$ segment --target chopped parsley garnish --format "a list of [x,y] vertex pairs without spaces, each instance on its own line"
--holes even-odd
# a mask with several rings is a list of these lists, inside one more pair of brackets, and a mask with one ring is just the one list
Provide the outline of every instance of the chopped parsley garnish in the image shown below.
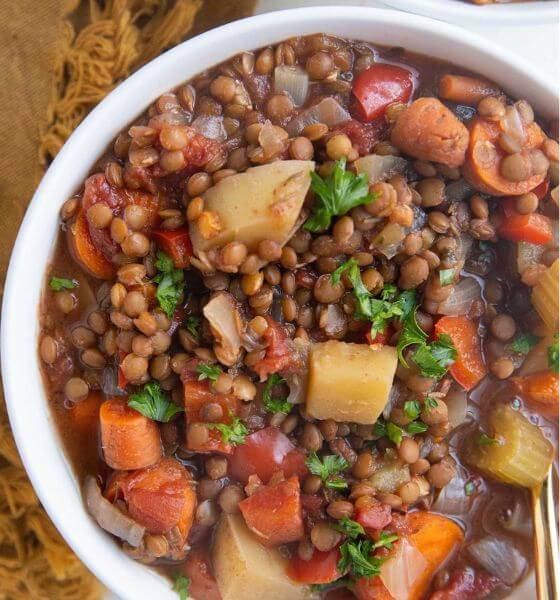
[[405,426],[405,428],[407,432],[408,433],[413,436],[413,435],[427,431],[428,427],[425,423],[418,421],[413,421]]
[[158,250],[155,265],[158,271],[154,280],[158,285],[156,292],[156,298],[160,306],[167,316],[171,319],[183,293],[184,287],[184,273],[182,269],[176,269],[172,259],[164,252]]
[[478,438],[477,440],[477,444],[481,446],[485,446],[498,444],[499,443],[497,439],[490,437],[489,436],[485,434],[481,434]]
[[407,424],[404,428],[389,421],[378,420],[374,426],[374,434],[379,437],[386,437],[397,446],[401,443],[405,432],[412,436],[427,431],[428,427],[425,423],[418,421],[413,421]]
[[243,444],[245,442],[245,438],[249,433],[247,429],[240,419],[230,413],[232,420],[231,424],[217,423],[207,423],[206,426],[210,429],[217,429],[221,434],[223,443],[235,446]]
[[330,228],[332,217],[344,215],[357,206],[370,203],[378,197],[369,193],[369,186],[367,174],[357,175],[350,171],[346,171],[346,159],[341,159],[335,162],[332,172],[327,177],[323,178],[313,171],[311,173],[311,187],[316,196],[316,200],[312,208],[312,214],[303,227],[312,232],[322,231]]
[[289,402],[284,398],[272,398],[272,388],[275,386],[286,382],[286,380],[277,374],[272,374],[267,380],[263,393],[263,406],[268,412],[275,413],[283,413],[288,414],[293,407],[293,404]]
[[424,403],[425,407],[430,408],[435,408],[439,405],[438,404],[437,400],[429,396],[424,399]]
[[464,491],[466,496],[471,496],[474,492],[476,488],[475,484],[471,481],[467,481],[464,487]]
[[320,477],[326,487],[332,489],[346,489],[348,484],[338,475],[349,467],[349,463],[342,457],[338,455],[330,455],[324,456],[322,460],[317,456],[315,451],[310,452],[306,462],[307,467],[312,474]]
[[74,289],[78,284],[77,282],[71,279],[55,277],[52,277],[49,283],[50,288],[54,291],[58,292],[67,289]]
[[363,540],[346,539],[339,548],[340,558],[337,565],[339,572],[343,573],[347,572],[352,578],[357,579],[363,577],[370,578],[380,574],[380,569],[385,559],[379,557],[373,556],[374,544],[371,540]]
[[548,356],[549,366],[552,372],[557,373],[559,372],[559,337],[556,333],[554,337],[554,341],[548,348]]
[[346,516],[341,519],[337,523],[332,525],[334,529],[344,534],[351,539],[355,539],[361,535],[365,535],[366,533],[362,525]]
[[380,548],[384,548],[391,549],[394,542],[398,541],[398,535],[390,533],[385,531],[381,531],[378,540],[374,544],[373,548],[375,549]]
[[421,411],[421,407],[420,402],[416,400],[406,401],[404,404],[404,410],[403,408],[405,414],[409,419],[413,420],[417,419]]
[[511,343],[510,346],[511,351],[516,353],[523,354],[528,354],[531,349],[539,342],[540,338],[537,336],[530,333],[519,333],[514,339]]
[[170,401],[166,394],[162,391],[159,383],[155,381],[150,381],[144,385],[143,390],[130,396],[128,402],[128,406],[145,416],[155,421],[166,423],[170,421],[176,414],[183,412],[183,408],[178,407]]
[[440,286],[447,286],[453,284],[455,276],[455,269],[451,268],[449,269],[443,269],[439,271]]
[[185,327],[194,337],[198,339],[199,335],[198,329],[200,325],[201,321],[201,317],[195,315],[187,317],[185,321]]
[[182,574],[176,574],[174,584],[172,589],[178,594],[180,600],[187,600],[189,591],[190,583],[190,579],[186,576]]
[[201,363],[197,365],[197,371],[199,375],[198,380],[201,381],[207,379],[211,380],[212,382],[216,382],[218,378],[222,373],[222,371],[220,367],[216,365],[210,365]]

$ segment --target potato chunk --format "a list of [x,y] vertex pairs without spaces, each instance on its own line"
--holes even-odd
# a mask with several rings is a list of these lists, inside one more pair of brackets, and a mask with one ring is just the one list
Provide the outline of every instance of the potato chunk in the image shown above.
[[264,239],[274,240],[283,246],[287,241],[297,220],[305,197],[310,185],[310,172],[314,170],[314,161],[285,160],[251,168],[244,172],[225,178],[209,189],[204,195],[204,214],[213,216],[215,224],[211,235],[206,229],[201,231],[198,222],[190,223],[190,233],[195,255],[215,247],[220,247],[234,240],[246,244],[250,252],[255,251],[258,243]]
[[297,584],[288,578],[285,572],[287,561],[276,549],[264,547],[248,529],[241,515],[223,514],[217,528],[214,540],[213,553],[214,569],[222,600],[238,600],[246,598],[273,600],[311,600],[309,587]]
[[333,419],[339,422],[351,422],[363,424],[373,424],[382,412],[388,400],[397,364],[397,356],[395,348],[390,346],[371,346],[331,340],[327,342],[314,344],[311,349],[309,363],[309,380],[306,403],[308,414],[317,419]]

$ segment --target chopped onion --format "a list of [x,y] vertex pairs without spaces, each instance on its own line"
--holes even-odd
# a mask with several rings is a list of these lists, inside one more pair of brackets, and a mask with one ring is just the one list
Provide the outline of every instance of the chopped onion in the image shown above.
[[461,178],[446,185],[445,190],[445,196],[449,202],[458,202],[462,203],[473,193],[474,189],[468,182]]
[[164,124],[171,125],[188,125],[192,119],[191,113],[187,112],[166,112],[154,116],[148,121],[148,126],[159,131]]
[[466,471],[460,468],[452,480],[440,490],[436,500],[432,506],[432,510],[445,515],[450,515],[458,517],[465,517],[469,510],[472,498],[465,493],[465,485],[467,482]]
[[368,177],[369,183],[373,184],[381,181],[385,181],[397,174],[402,173],[406,170],[408,164],[406,160],[400,157],[388,155],[382,155],[370,154],[356,160],[354,164],[358,173],[365,173]]
[[382,581],[390,596],[396,600],[408,600],[413,589],[425,570],[428,566],[428,562],[421,552],[404,537],[395,544],[395,554],[382,564],[380,576]]
[[414,204],[413,209],[413,221],[411,227],[407,229],[407,233],[416,232],[422,229],[426,223],[427,219],[427,215],[425,211],[421,208],[415,205]]
[[296,338],[294,342],[297,359],[295,362],[299,367],[283,374],[290,391],[288,396],[287,401],[293,404],[301,404],[305,402],[306,396],[308,376],[308,355],[310,347],[310,343],[300,338]]
[[465,277],[459,283],[455,285],[449,297],[438,305],[437,312],[444,315],[453,316],[464,315],[468,313],[474,301],[480,298],[481,294],[481,289],[477,280],[471,277]]
[[101,384],[102,390],[106,397],[127,395],[125,391],[118,387],[118,383],[116,369],[112,367],[107,367],[102,371]]
[[520,114],[515,106],[506,106],[505,115],[500,122],[500,126],[504,133],[523,146],[526,138],[526,131],[523,125]]
[[464,390],[457,388],[452,388],[445,398],[445,402],[447,406],[449,422],[451,429],[454,429],[460,425],[465,421],[467,413],[467,395]]
[[84,486],[84,490],[87,507],[90,513],[101,527],[108,532],[118,537],[134,547],[139,547],[145,532],[145,528],[123,513],[115,506],[102,496],[99,486],[95,478],[87,475]]
[[338,304],[328,304],[322,311],[320,317],[319,324],[328,336],[334,336],[342,334],[346,328],[346,318],[342,309]]
[[292,99],[295,106],[300,106],[304,104],[308,96],[309,84],[309,78],[307,72],[299,66],[280,65],[275,68],[274,75],[274,90],[275,94],[280,94],[284,92],[288,93]]
[[458,239],[457,247],[455,252],[457,263],[456,270],[459,271],[462,269],[471,251],[473,244],[473,239],[470,235],[463,233]]
[[259,133],[258,140],[260,145],[263,149],[264,155],[267,160],[283,152],[286,146],[286,137],[282,137],[279,132],[280,130],[273,125],[270,121],[266,121],[261,129]]
[[222,347],[223,353],[220,357],[220,363],[224,354],[230,357],[230,360],[226,361],[234,363],[239,356],[241,349],[242,342],[241,337],[241,331],[245,329],[244,324],[233,296],[228,292],[217,292],[203,308],[203,314],[209,322],[213,334],[216,339],[217,344]]
[[491,499],[485,508],[482,514],[482,526],[487,533],[493,536],[498,536],[503,535],[504,531],[530,538],[533,532],[531,513],[527,502],[519,496],[513,498],[509,495],[498,495]]
[[404,229],[399,225],[395,223],[389,223],[376,235],[373,241],[373,246],[376,248],[389,259],[393,258],[398,253],[405,235]]
[[518,581],[526,571],[527,565],[527,561],[523,556],[510,542],[505,539],[500,539],[493,536],[487,536],[471,544],[467,547],[467,552],[478,564],[484,568],[491,574],[496,576],[507,585],[512,585]]
[[227,133],[223,124],[223,117],[212,115],[200,116],[193,121],[192,126],[196,131],[207,138],[216,140],[223,143],[227,138]]
[[307,125],[318,123],[323,123],[330,127],[350,120],[351,117],[347,110],[342,107],[335,99],[328,97],[311,107],[303,111],[286,125],[286,129],[291,137],[298,136]]
[[402,405],[406,399],[410,396],[410,392],[407,387],[405,383],[399,380],[395,379],[390,392],[388,401],[384,408],[383,413],[383,418],[388,421],[393,407]]

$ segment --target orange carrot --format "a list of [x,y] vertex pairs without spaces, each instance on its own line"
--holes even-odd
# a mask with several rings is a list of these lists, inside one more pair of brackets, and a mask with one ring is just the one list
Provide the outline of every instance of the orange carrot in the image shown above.
[[[506,156],[506,152],[500,148],[498,141],[501,131],[498,123],[488,121],[476,116],[469,124],[470,136],[466,159],[463,168],[463,176],[479,191],[496,196],[517,196],[531,191],[543,182],[546,173],[535,175],[526,180],[517,182],[511,181],[503,177],[500,170],[501,159]],[[544,140],[544,134],[536,122],[526,127],[527,136],[523,150],[527,151],[541,147]]]
[[156,423],[129,407],[125,398],[115,398],[105,401],[102,405],[100,411],[101,440],[103,453],[105,462],[112,468],[118,470],[127,470],[138,469],[149,466],[157,462],[162,457],[162,446],[159,429]]
[[99,413],[100,407],[103,401],[103,394],[99,391],[91,391],[87,398],[73,405],[69,410],[71,418],[71,425],[74,430],[79,432],[85,438],[92,437],[95,433],[99,423]]
[[457,75],[446,74],[440,79],[439,83],[438,94],[440,98],[457,103],[475,106],[484,98],[488,96],[496,96],[500,94],[500,89],[494,84],[486,80],[472,77]]
[[558,417],[559,413],[559,375],[547,370],[522,377],[513,377],[512,381],[518,393],[537,410],[547,415]]
[[103,254],[94,244],[90,234],[86,215],[84,210],[80,210],[75,221],[67,230],[67,242],[71,253],[75,260],[89,273],[96,278],[106,280],[111,279],[115,276],[116,268]]

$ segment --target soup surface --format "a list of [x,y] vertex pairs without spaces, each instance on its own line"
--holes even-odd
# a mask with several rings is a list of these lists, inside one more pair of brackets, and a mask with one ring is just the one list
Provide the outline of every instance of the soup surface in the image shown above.
[[46,387],[64,445],[82,482],[87,509],[131,557],[168,572],[179,595],[205,600],[329,598],[463,600],[506,597],[532,566],[529,489],[545,479],[555,453],[558,409],[558,163],[557,124],[541,121],[526,101],[508,97],[497,85],[449,64],[402,50],[315,34],[237,56],[162,96],[117,137],[76,194],[61,209],[60,235],[42,295],[40,350]]

